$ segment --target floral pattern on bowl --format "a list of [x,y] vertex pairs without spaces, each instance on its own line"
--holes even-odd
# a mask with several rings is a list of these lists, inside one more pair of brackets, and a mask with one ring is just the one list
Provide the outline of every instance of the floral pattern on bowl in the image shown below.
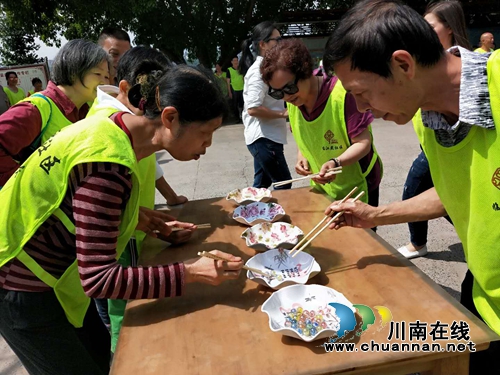
[[226,197],[227,200],[232,200],[239,205],[246,205],[253,202],[265,202],[269,201],[272,197],[270,190],[265,188],[258,188],[248,187],[243,189],[236,189],[230,192]]
[[[270,298],[265,301],[260,310],[269,316],[269,327],[274,332],[278,332],[284,335],[296,338],[309,342],[316,340],[323,339],[336,335],[340,327],[340,318],[337,316],[335,307],[331,306],[330,303],[338,303],[346,306],[355,313],[355,309],[351,302],[341,293],[331,288],[319,285],[303,285],[299,284],[285,287],[273,293]],[[321,328],[314,330],[314,334],[310,334],[306,335],[299,332],[297,328],[292,328],[288,322],[291,311],[296,314],[299,312],[303,315],[308,313],[307,319],[317,319],[322,322]],[[319,314],[322,319],[318,319]]]
[[285,212],[281,205],[274,203],[253,202],[247,205],[237,207],[233,214],[233,219],[240,223],[247,225],[253,225],[265,222],[273,222],[281,219],[285,214]]
[[246,263],[247,266],[270,273],[273,277],[267,277],[262,274],[254,273],[251,271],[247,271],[247,277],[252,280],[260,284],[277,290],[290,285],[299,284],[305,284],[311,278],[320,272],[321,269],[319,265],[311,255],[305,252],[300,252],[295,258],[289,255],[290,250],[278,249],[274,249],[260,253],[249,259]]
[[303,235],[303,231],[291,224],[283,222],[276,222],[274,223],[263,223],[257,224],[247,229],[242,233],[241,238],[245,238],[247,246],[248,246],[258,251],[265,251],[270,249],[281,248],[291,249],[295,245],[297,244],[299,240]]

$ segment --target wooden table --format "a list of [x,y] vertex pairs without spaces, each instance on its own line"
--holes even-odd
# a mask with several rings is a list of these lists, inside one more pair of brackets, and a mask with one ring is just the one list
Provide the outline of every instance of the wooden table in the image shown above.
[[[240,279],[227,282],[217,287],[200,284],[187,285],[184,296],[177,298],[134,301],[128,304],[111,374],[175,374],[257,374],[261,375],[284,374],[405,374],[418,371],[436,374],[468,374],[469,353],[435,352],[342,352],[328,353],[320,346],[323,340],[307,343],[272,332],[269,328],[267,315],[260,311],[261,306],[273,291],[248,280],[242,271]],[[337,231],[324,231],[308,249],[322,267],[322,272],[308,282],[329,286],[344,294],[351,303],[371,306],[386,306],[392,313],[394,321],[435,323],[439,321],[451,325],[455,321],[466,321],[470,328],[470,340],[474,342],[477,350],[485,350],[491,341],[500,339],[487,326],[465,309],[447,293],[372,231],[348,228]],[[199,230],[190,242],[180,247],[165,248],[165,243],[157,240],[150,241],[141,258],[141,265],[163,264],[195,257],[198,251],[221,250],[247,259],[256,253],[239,237],[245,228],[229,217],[236,206],[224,199],[219,198],[189,202],[179,212],[179,220],[197,223],[211,223],[213,228]],[[306,233],[323,218],[323,211],[329,202],[327,198],[305,188],[288,191],[277,191],[272,194],[284,208],[293,223]],[[388,343],[389,324],[382,328],[376,325],[355,339],[356,347],[373,340],[377,343]],[[458,343],[455,339],[441,342],[443,346],[448,342]],[[433,343],[429,335],[426,342]],[[402,342],[394,339],[390,343]]]

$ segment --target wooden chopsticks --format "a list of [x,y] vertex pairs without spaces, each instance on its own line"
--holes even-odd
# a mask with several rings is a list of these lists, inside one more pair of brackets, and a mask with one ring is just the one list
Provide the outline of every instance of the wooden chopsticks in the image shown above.
[[[199,229],[207,229],[211,228],[211,224],[209,223],[206,223],[202,224],[195,224],[198,230]],[[186,228],[178,227],[170,227],[172,228],[172,232],[183,231],[181,230],[186,230]]]
[[[288,180],[277,182],[270,184],[274,187],[285,185],[290,183],[307,179],[314,178],[319,176],[319,173],[315,173],[317,174],[312,174],[307,176]],[[326,174],[330,175],[333,175],[342,173],[342,166],[337,167],[333,168],[327,170]]]
[[[325,216],[307,235],[303,237],[301,241],[290,251],[290,256],[294,257],[303,250],[320,234],[330,225],[342,215],[344,214],[344,211],[341,211],[331,218],[312,238],[308,240],[305,244],[301,245],[306,239],[308,237],[327,220],[331,216]],[[341,200],[341,204],[345,202],[355,193],[358,188],[356,186],[348,195]],[[364,195],[364,191],[362,191],[352,200],[355,201],[360,198]]]
[[[229,262],[230,260],[221,257],[205,251],[201,252],[198,252],[198,256],[200,256],[222,261]],[[254,268],[244,265],[242,268],[258,274],[263,275],[269,278],[270,278],[274,277],[268,272]]]

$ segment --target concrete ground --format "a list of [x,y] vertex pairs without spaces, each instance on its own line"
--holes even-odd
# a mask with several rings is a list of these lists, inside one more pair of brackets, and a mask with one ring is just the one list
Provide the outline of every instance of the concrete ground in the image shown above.
[[[221,127],[215,134],[213,144],[199,161],[178,162],[165,152],[161,153],[159,162],[165,172],[165,177],[177,193],[184,195],[192,200],[223,196],[233,189],[251,186],[253,179],[253,160],[244,143],[242,124]],[[397,126],[392,123],[377,120],[373,127],[375,143],[384,164],[384,175],[380,190],[380,205],[400,199],[407,173],[414,159],[420,151],[416,136],[411,125]],[[452,226],[444,218],[431,221],[429,227],[428,244],[429,252],[426,257],[413,260],[415,264],[455,298],[459,298],[460,285],[466,269],[462,246]],[[15,356],[0,336],[0,375],[24,375],[26,372]],[[409,242],[409,236],[407,224],[379,227],[377,233],[393,246],[397,248]],[[294,168],[296,160],[296,145],[291,134],[289,134],[285,152],[293,177],[297,177]],[[164,204],[165,200],[157,193],[156,200],[158,204]],[[294,187],[306,186],[308,182],[294,183]]]

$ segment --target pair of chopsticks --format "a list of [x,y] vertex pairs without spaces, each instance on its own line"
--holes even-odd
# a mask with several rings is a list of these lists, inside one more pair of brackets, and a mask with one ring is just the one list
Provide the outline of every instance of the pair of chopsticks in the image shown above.
[[[294,182],[312,178],[319,177],[319,173],[315,173],[317,174],[312,174],[307,176],[288,180],[272,183],[272,186],[275,187],[284,185],[289,184]],[[332,168],[326,171],[325,177],[328,174],[329,176],[342,173],[342,166]]]
[[[344,211],[340,211],[334,216],[310,239],[303,245],[302,245],[306,239],[328,219],[330,218],[330,216],[326,216],[305,236],[304,236],[290,252],[290,256],[294,257],[303,250],[321,233],[330,225],[342,215],[344,214]],[[354,187],[347,196],[342,199],[340,203],[344,203],[357,191],[358,187]],[[352,201],[356,201],[364,195],[364,191],[361,191]]]
[[[203,223],[205,224],[200,224],[196,225],[197,229],[207,229],[211,228],[211,224],[209,223]],[[172,232],[183,231],[181,230],[186,230],[186,228],[178,227],[170,227],[172,228]]]
[[[205,251],[201,252],[198,252],[198,256],[210,258],[211,259],[229,262],[230,260],[221,257]],[[258,274],[263,275],[269,278],[270,278],[274,277],[268,272],[254,268],[244,265],[242,268]]]

